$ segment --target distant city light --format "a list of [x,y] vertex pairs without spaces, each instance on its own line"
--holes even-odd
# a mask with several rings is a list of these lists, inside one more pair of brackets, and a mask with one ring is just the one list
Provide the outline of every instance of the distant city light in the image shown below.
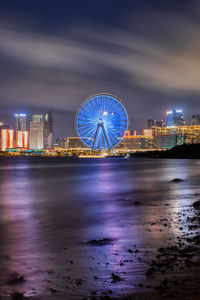
[[19,113],[21,114],[15,114],[15,117],[26,117],[26,114],[25,114]]

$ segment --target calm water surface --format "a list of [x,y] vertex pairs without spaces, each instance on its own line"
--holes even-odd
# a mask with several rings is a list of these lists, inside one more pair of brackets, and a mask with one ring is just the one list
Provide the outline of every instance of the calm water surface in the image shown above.
[[[195,194],[200,194],[200,160],[193,160],[125,159],[121,158],[99,159],[75,159],[13,158],[5,158],[0,160],[0,264],[1,268],[0,277],[1,295],[8,298],[12,291],[22,291],[26,296],[41,299],[78,299],[90,295],[92,291],[112,290],[115,295],[133,291],[143,278],[147,266],[137,259],[148,252],[154,253],[155,249],[163,245],[168,238],[176,239],[179,233],[179,229],[175,217],[185,208],[191,205]],[[17,272],[25,277],[25,283],[15,286],[9,286],[5,283],[12,272]],[[87,245],[87,240],[109,238],[114,242],[110,245],[98,247]],[[112,284],[110,278],[112,272],[119,274],[124,280],[116,284]],[[165,229],[160,223],[160,218],[171,218],[171,228]],[[183,182],[176,184],[169,181],[175,178],[183,178]],[[138,254],[127,253],[130,248],[140,250]],[[58,291],[52,296],[49,288],[54,288]],[[132,260],[131,264],[126,262],[119,266],[123,260]],[[155,223],[154,229],[149,230],[151,223]],[[134,205],[137,200],[142,205]]]

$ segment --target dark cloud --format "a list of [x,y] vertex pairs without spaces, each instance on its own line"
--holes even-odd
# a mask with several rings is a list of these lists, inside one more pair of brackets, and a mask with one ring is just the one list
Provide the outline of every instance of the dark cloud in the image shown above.
[[[117,95],[126,102],[133,120],[132,125],[137,128],[145,126],[147,117],[164,118],[165,110],[174,107],[183,107],[187,113],[187,119],[191,113],[196,112],[199,106],[200,87],[199,82],[200,56],[200,19],[196,12],[197,2],[191,1],[190,10],[169,9],[165,13],[152,6],[137,14],[133,10],[124,14],[120,24],[113,19],[111,24],[95,22],[90,18],[78,23],[74,22],[51,25],[51,30],[42,29],[41,20],[27,22],[25,17],[21,22],[16,18],[4,18],[0,25],[0,100],[2,104],[1,113],[2,117],[11,110],[26,110],[31,113],[45,110],[51,107],[55,110],[56,122],[56,135],[73,135],[73,121],[78,104],[91,94],[99,92],[109,92]],[[180,8],[179,1],[176,1],[176,8]]]

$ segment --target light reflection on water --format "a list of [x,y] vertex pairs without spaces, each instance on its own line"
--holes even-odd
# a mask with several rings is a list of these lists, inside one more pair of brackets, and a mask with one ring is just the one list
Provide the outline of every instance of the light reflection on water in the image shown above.
[[[68,289],[67,294],[76,298],[80,295],[86,295],[91,288],[101,289],[105,287],[110,288],[110,283],[109,277],[112,272],[125,272],[126,280],[115,285],[116,290],[125,288],[134,289],[135,285],[145,271],[138,262],[137,255],[128,253],[128,248],[135,249],[134,245],[142,251],[151,250],[162,245],[168,237],[176,239],[178,232],[176,226],[172,226],[169,231],[160,225],[160,218],[178,213],[183,207],[191,204],[191,198],[186,196],[200,193],[200,188],[198,178],[200,174],[199,166],[200,162],[196,160],[168,160],[134,159],[130,160],[118,159],[90,160],[46,160],[34,158],[32,159],[2,160],[0,164],[0,189],[1,193],[0,212],[0,229],[1,235],[0,258],[3,271],[0,276],[0,284],[3,288],[3,293],[14,290],[16,287],[6,287],[6,281],[9,273],[14,271],[24,274],[27,280],[20,288],[27,294],[41,293],[48,294],[50,285],[49,279],[63,291],[63,282],[56,283],[57,278],[69,274],[70,278],[69,286],[74,284],[73,280],[79,277],[84,278],[84,284],[75,292]],[[89,247],[85,242],[92,239],[100,239],[105,237],[113,239],[113,245],[98,247]],[[120,262],[128,259],[133,259],[132,265],[120,266]],[[170,182],[174,178],[181,178],[185,181],[178,184]],[[93,280],[94,274],[107,281],[106,282]],[[157,223],[151,231],[147,230],[152,222]],[[142,205],[135,205],[135,201],[139,201]],[[171,206],[165,206],[166,202]]]

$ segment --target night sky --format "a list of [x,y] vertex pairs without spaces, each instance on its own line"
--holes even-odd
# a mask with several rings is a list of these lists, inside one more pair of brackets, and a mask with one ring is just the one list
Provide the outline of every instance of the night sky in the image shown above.
[[61,1],[17,0],[19,1],[1,1],[0,8],[0,120],[12,122],[14,113],[26,113],[30,115],[52,109],[55,117],[55,137],[75,135],[74,124],[75,113],[80,103],[86,98],[95,93],[102,92],[109,92],[124,100],[129,110],[131,117],[131,127],[137,129],[146,127],[147,118],[164,119],[166,110],[176,108],[183,108],[186,121],[194,113],[200,113],[200,1],[186,0],[119,0],[113,0],[89,1],[85,0]]

